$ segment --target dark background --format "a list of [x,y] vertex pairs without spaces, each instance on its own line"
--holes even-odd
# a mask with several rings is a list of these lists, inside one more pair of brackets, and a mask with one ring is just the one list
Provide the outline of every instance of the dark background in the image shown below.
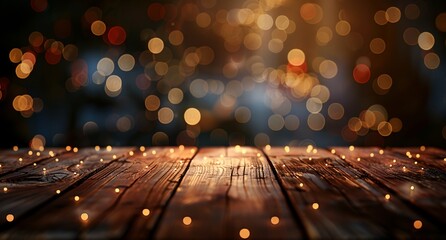
[[[148,145],[260,145],[359,145],[404,146],[421,145],[446,146],[446,73],[445,62],[446,44],[445,23],[438,20],[446,10],[445,1],[358,1],[354,0],[296,1],[277,1],[272,6],[270,1],[202,1],[70,1],[22,0],[18,1],[1,1],[0,6],[1,39],[0,58],[0,147],[23,146],[37,146]],[[229,25],[217,19],[224,10],[251,8],[259,14],[269,14],[273,19],[282,14],[295,23],[296,30],[288,35],[279,54],[269,51],[267,46],[275,26],[268,30],[260,30],[255,23],[237,26],[231,25],[231,34],[225,37],[221,35],[222,27]],[[326,120],[323,128],[315,130],[308,125],[309,111],[305,105],[312,94],[296,97],[280,77],[270,73],[274,70],[297,73],[312,78],[313,87],[319,84],[328,88],[330,96],[318,114]],[[154,63],[167,62],[170,71],[181,65],[189,48],[207,46],[213,49],[215,59],[208,65],[197,65],[189,75],[178,77],[174,84],[168,76],[159,76],[153,72]],[[375,105],[384,110],[384,123],[398,118],[402,124],[402,130],[382,135],[377,126],[363,127],[357,131],[350,129],[348,123],[355,117],[365,121],[364,111]],[[115,65],[113,73],[121,78],[123,83],[119,96],[111,97],[104,90],[104,84],[95,84],[92,79],[99,60],[105,57],[112,59]],[[26,79],[18,78],[15,71],[18,64],[10,61],[9,53],[14,48],[33,53],[37,59],[32,71]],[[63,57],[55,63],[49,63],[45,55],[50,49],[48,42],[59,41],[63,47],[70,45],[77,47],[77,56],[68,60]],[[404,40],[404,32],[409,28],[431,33],[436,41],[431,49],[425,50]],[[244,36],[253,32],[262,37],[262,46],[256,50],[249,49],[239,40],[237,51],[229,51],[225,46],[231,36]],[[168,124],[159,123],[157,111],[146,110],[145,100],[148,95],[158,96],[162,107],[167,107],[174,112],[174,119]],[[390,7],[397,7],[402,15],[397,22],[380,25],[374,21],[376,11],[385,11]],[[13,108],[13,100],[24,93],[30,96],[38,103],[44,103],[41,110],[37,105],[24,113]],[[337,75],[330,79],[324,79],[314,63],[323,58],[331,60],[337,64]],[[302,6],[307,3],[317,4],[322,10],[322,19],[316,23],[308,23],[302,15]],[[291,115],[300,122],[297,129],[284,127],[274,130],[267,123],[273,114],[280,121]],[[287,60],[287,53],[296,47],[306,53],[305,66],[291,66]],[[356,82],[353,76],[354,68],[361,62],[369,66],[371,74],[366,84]],[[125,42],[115,45],[109,42],[107,34],[112,26],[121,26],[126,32]],[[201,111],[201,122],[197,125],[188,127],[183,118],[184,111],[192,107]],[[208,84],[208,91],[203,98],[190,93],[190,84],[197,79],[204,79]],[[128,53],[136,59],[135,67],[129,72],[121,71],[117,63],[119,56]],[[108,26],[104,36],[94,36],[90,29],[92,19],[86,16],[92,12],[96,13],[92,20],[101,20]],[[165,47],[162,54],[151,54],[147,48],[148,40],[154,37],[162,39]],[[171,104],[166,94],[173,86],[182,90],[185,96],[180,104]],[[389,74],[392,79],[392,87],[385,91],[376,88],[376,79],[382,74]],[[316,33],[322,26],[332,30],[331,40],[325,44],[317,44]],[[341,103],[345,111],[341,119],[332,119],[327,112],[331,103]],[[368,45],[375,37],[385,41],[386,47],[382,54],[374,54]],[[185,37],[180,47],[169,44],[168,36],[174,30],[180,30]],[[349,21],[351,29],[348,35],[342,36],[335,31],[336,23],[341,20]],[[425,55],[433,53],[440,58],[440,65],[431,70],[425,65]],[[251,116],[247,122],[240,122],[233,116],[240,107],[248,108]],[[195,20],[198,13],[206,13],[212,18],[209,27],[199,27]],[[39,46],[32,46],[28,38],[35,30],[43,36],[44,42]],[[76,66],[83,66],[82,84],[74,87],[73,73]],[[231,62],[239,69],[236,75],[229,76],[222,73],[225,65]],[[252,71],[252,61],[264,66],[260,75]],[[137,78],[142,76],[148,88],[139,86]],[[226,107],[221,106],[225,97],[230,99]],[[216,86],[223,86],[224,90],[220,93]],[[152,6],[156,13],[147,10]]]

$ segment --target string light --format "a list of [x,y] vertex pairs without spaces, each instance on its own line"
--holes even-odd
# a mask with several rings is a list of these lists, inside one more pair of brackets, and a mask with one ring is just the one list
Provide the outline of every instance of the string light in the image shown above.
[[184,217],[182,220],[183,224],[187,226],[191,224],[192,222],[192,218],[188,216]]
[[420,220],[415,220],[413,224],[413,227],[418,230],[419,229],[423,228],[422,227],[422,221]]
[[239,231],[239,235],[242,239],[246,239],[249,238],[250,234],[250,233],[249,229],[245,228],[243,228]]
[[317,203],[313,203],[312,206],[313,209],[316,210],[319,208],[319,204]]
[[386,200],[390,200],[391,197],[390,194],[386,194],[385,197]]
[[13,214],[7,214],[6,217],[7,222],[13,222],[15,217],[14,216]]
[[275,216],[272,216],[270,220],[273,225],[275,225],[279,224],[280,220],[279,217]]
[[84,212],[85,213],[82,213],[80,217],[82,219],[80,220],[87,221],[89,217],[89,215],[88,214]]
[[142,210],[142,214],[145,216],[149,216],[150,212],[150,210],[146,208]]

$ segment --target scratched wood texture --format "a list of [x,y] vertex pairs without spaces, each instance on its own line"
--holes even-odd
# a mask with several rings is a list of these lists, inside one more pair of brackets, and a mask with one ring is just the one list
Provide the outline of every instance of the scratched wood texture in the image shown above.
[[75,152],[69,149],[55,148],[31,152],[27,149],[11,150],[0,150],[0,239],[218,239],[299,239],[394,238],[401,239],[414,238],[445,239],[446,191],[446,151],[436,148],[425,147],[395,148],[358,147],[354,148],[336,147],[327,149],[308,147],[270,147],[263,149],[248,147],[227,147],[201,148],[181,147],[115,147],[111,149],[85,148]]

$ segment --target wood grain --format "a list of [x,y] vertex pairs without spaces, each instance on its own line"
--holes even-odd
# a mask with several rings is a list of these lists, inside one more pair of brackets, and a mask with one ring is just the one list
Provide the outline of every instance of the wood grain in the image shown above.
[[[346,148],[333,148],[341,158],[345,158],[345,161],[354,167],[361,170],[376,182],[387,189],[393,195],[403,201],[415,211],[429,221],[436,225],[439,232],[441,228],[446,222],[445,218],[446,208],[443,201],[446,199],[446,172],[432,166],[424,161],[418,161],[393,151],[371,147],[369,148],[362,148],[351,151]],[[444,237],[446,234],[442,233]]]
[[[292,201],[294,207],[302,220],[310,238],[383,238],[387,237],[400,238],[407,238],[425,236],[427,232],[432,236],[440,236],[441,233],[434,224],[421,217],[397,198],[386,199],[387,189],[381,187],[366,175],[354,168],[326,150],[300,147],[287,148],[274,148],[265,151],[272,162],[284,187]],[[413,222],[418,219],[422,220],[424,228],[420,230],[413,229]],[[317,210],[312,207],[315,202],[319,205]]]
[[22,148],[16,151],[10,150],[0,150],[0,177],[17,170],[39,162],[52,157],[56,157],[61,154],[66,153],[66,149],[56,148],[48,148],[43,151],[34,151],[27,149]]
[[[294,220],[267,161],[259,150],[251,148],[207,148],[201,149],[197,155],[192,161],[189,168],[171,202],[164,213],[155,236],[159,239],[198,239],[202,238],[221,239],[235,239],[240,238],[240,232],[243,228],[248,230],[251,238],[271,239],[296,238],[302,237],[302,233]],[[270,219],[276,215],[279,219],[279,224],[273,225]],[[190,217],[192,221],[189,226],[182,221],[186,217]]]
[[[153,226],[185,169],[189,160],[195,152],[195,148],[186,148],[181,151],[173,148],[150,148],[143,152],[137,151],[110,163],[107,167],[97,172],[73,189],[64,194],[50,204],[40,209],[22,221],[15,229],[27,228],[27,232],[19,231],[10,231],[9,236],[16,238],[31,237],[44,238],[110,238],[114,239],[123,237],[131,239],[149,236]],[[148,209],[151,213],[146,217],[142,213],[143,209]],[[82,220],[82,214],[88,214],[88,220]],[[35,222],[36,217],[40,217],[41,221]],[[79,200],[74,200],[77,195]]]
[[[88,178],[94,171],[106,167],[108,163],[112,162],[122,157],[128,152],[129,148],[116,148],[110,151],[103,150],[97,151],[90,149],[81,150],[77,153],[71,152],[62,155],[58,157],[47,158],[35,165],[29,165],[11,173],[5,175],[0,178],[0,182],[2,186],[7,186],[8,191],[3,193],[0,199],[0,216],[5,216],[8,214],[13,214],[15,218],[14,222],[10,223],[6,221],[5,217],[0,218],[0,229],[8,228],[12,224],[16,224],[24,216],[34,211],[41,206],[61,196],[65,191],[69,191],[75,184]],[[58,189],[61,194],[56,194]]]

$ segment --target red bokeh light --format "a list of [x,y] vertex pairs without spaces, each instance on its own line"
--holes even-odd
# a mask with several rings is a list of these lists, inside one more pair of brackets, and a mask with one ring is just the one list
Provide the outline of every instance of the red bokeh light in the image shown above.
[[149,18],[154,21],[158,21],[164,18],[166,11],[165,7],[163,5],[159,3],[153,3],[149,5],[147,12]]
[[41,12],[45,11],[48,5],[47,0],[31,0],[30,5],[31,3],[31,8],[36,12]]
[[287,68],[288,72],[292,72],[298,74],[306,73],[307,71],[307,64],[305,61],[304,63],[298,66],[293,65],[290,63],[288,63]]
[[363,84],[369,81],[371,74],[370,69],[367,65],[363,64],[360,64],[356,65],[353,71],[353,76],[355,81],[359,83]]
[[60,51],[61,50],[49,48],[45,53],[45,60],[46,60],[48,64],[50,64],[54,65],[59,63],[61,59],[62,55]]
[[120,45],[125,42],[126,38],[126,31],[120,26],[115,26],[111,28],[110,29],[107,36],[108,36],[108,41],[113,45]]

